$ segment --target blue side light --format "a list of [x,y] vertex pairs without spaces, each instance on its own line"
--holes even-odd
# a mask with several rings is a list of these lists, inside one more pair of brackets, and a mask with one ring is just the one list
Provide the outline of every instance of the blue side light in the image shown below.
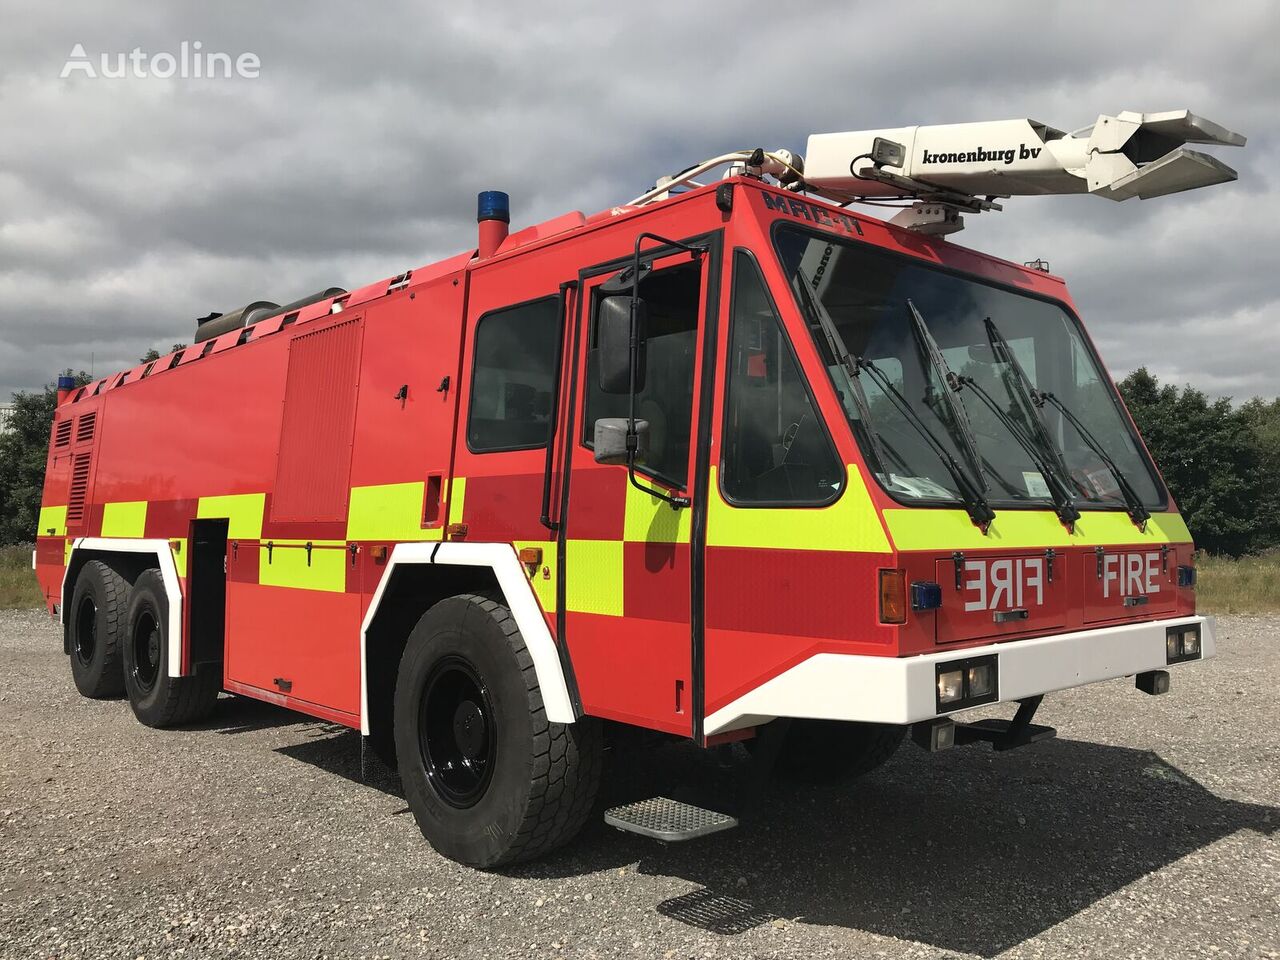
[[940,608],[942,604],[942,592],[939,584],[931,581],[911,582],[911,601],[913,610],[928,610]]
[[1180,587],[1194,587],[1196,583],[1196,567],[1184,565],[1179,565],[1177,569],[1177,585]]
[[74,389],[76,385],[75,378],[72,376],[64,376],[66,375],[57,377],[57,390],[67,390]]
[[494,220],[499,220],[510,223],[510,200],[507,193],[500,191],[483,191],[478,194],[477,221]]

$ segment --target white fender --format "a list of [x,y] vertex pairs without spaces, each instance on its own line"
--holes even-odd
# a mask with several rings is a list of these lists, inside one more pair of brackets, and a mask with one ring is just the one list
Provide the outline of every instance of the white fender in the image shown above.
[[59,620],[65,628],[66,613],[70,600],[68,593],[67,575],[78,550],[123,553],[147,553],[156,555],[168,602],[168,676],[182,677],[183,599],[181,584],[173,558],[169,541],[165,539],[124,539],[87,537],[75,539],[64,571]]
[[364,735],[370,734],[369,722],[366,647],[368,630],[379,608],[383,593],[398,565],[429,564],[485,567],[492,570],[532,658],[548,719],[558,723],[573,723],[575,716],[555,643],[538,602],[511,543],[422,542],[398,544],[393,548],[386,567],[362,623],[360,643],[361,695],[361,730]]

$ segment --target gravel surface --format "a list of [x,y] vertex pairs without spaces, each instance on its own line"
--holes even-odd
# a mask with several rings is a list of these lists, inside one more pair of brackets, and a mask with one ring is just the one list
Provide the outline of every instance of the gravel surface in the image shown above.
[[[0,957],[657,957],[1279,957],[1280,951],[1280,691],[1280,617],[1222,619],[1217,660],[1174,671],[1171,694],[1150,699],[1122,680],[1048,697],[1037,720],[1057,726],[1060,738],[1002,755],[974,746],[930,757],[907,743],[889,764],[851,789],[774,786],[757,825],[673,848],[592,825],[574,845],[548,860],[499,873],[480,873],[444,860],[423,841],[393,778],[382,771],[363,781],[357,734],[241,698],[223,698],[213,720],[191,730],[153,731],[136,724],[125,702],[93,702],[76,695],[55,626],[40,612],[0,612]],[[713,804],[743,785],[741,747],[705,753],[671,746],[614,753],[609,803],[663,792]]]

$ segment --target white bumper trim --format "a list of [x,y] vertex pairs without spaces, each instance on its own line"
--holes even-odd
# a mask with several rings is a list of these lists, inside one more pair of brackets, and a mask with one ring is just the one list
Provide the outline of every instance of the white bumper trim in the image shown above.
[[759,725],[777,717],[790,717],[905,724],[936,717],[936,664],[995,653],[998,665],[998,688],[1001,701],[1013,701],[1041,694],[1166,667],[1166,627],[1201,623],[1201,660],[1215,655],[1215,629],[1213,617],[1192,616],[1105,627],[1052,636],[899,658],[819,653],[760,685],[706,718],[705,732],[713,734]]

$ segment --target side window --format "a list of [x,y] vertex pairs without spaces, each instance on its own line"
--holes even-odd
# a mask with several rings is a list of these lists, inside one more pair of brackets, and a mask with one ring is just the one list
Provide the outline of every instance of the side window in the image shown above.
[[[702,273],[700,264],[692,263],[651,272],[639,283],[639,295],[646,301],[648,314],[646,382],[636,401],[637,418],[649,422],[650,450],[642,470],[683,487],[687,482],[693,400],[693,387]],[[596,315],[593,311],[588,359],[583,442],[591,447],[596,419],[628,416],[628,396],[602,393],[598,388],[596,345]]]
[[559,300],[551,297],[487,313],[481,317],[476,325],[473,376],[467,427],[468,448],[476,453],[544,447],[549,433],[551,404],[559,331]]
[[844,470],[811,397],[777,313],[753,259],[743,252],[735,256],[721,485],[728,500],[743,504],[821,505],[833,501],[844,484]]

